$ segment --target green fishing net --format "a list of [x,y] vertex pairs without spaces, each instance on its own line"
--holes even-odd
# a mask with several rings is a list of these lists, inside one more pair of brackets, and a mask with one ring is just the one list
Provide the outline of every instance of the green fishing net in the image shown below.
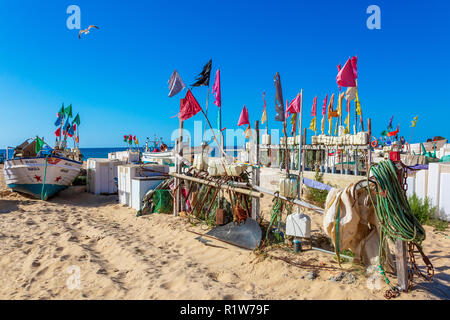
[[153,213],[171,213],[173,210],[173,199],[171,195],[169,190],[162,189],[160,190],[155,190],[153,196]]

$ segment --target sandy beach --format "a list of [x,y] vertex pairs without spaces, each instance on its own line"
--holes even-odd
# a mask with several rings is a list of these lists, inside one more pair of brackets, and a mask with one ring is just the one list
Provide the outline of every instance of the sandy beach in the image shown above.
[[[193,226],[184,218],[160,213],[136,218],[136,211],[119,204],[117,196],[96,196],[86,193],[84,187],[72,187],[46,202],[37,200],[12,192],[6,188],[1,167],[0,216],[0,278],[2,282],[0,289],[0,299],[241,299],[384,299],[383,294],[387,287],[383,282],[380,290],[367,288],[367,274],[360,268],[344,262],[343,268],[354,276],[354,281],[330,281],[330,277],[338,275],[341,271],[333,256],[315,251],[307,251],[296,254],[280,248],[272,248],[268,254],[279,257],[286,256],[297,262],[307,262],[313,265],[334,266],[335,270],[318,270],[316,279],[311,280],[308,276],[311,269],[297,267],[276,259],[264,258],[260,255],[212,239],[207,245],[197,240],[198,236],[186,230],[205,233],[207,226]],[[450,274],[448,266],[450,262],[450,245],[449,232],[436,232],[426,226],[427,238],[424,244],[424,250],[435,267],[435,277],[432,284],[415,277],[412,293],[403,293],[396,299],[450,299]],[[312,220],[312,234],[321,233],[322,218],[320,214],[310,213]],[[71,270],[79,270],[80,287],[75,288],[70,287]],[[268,215],[272,199],[265,197],[262,204],[263,214]],[[390,275],[391,280],[396,283],[395,276]]]

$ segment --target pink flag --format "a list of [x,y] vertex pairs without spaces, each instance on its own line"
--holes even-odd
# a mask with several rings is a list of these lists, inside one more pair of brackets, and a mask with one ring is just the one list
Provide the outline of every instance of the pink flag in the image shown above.
[[295,113],[300,113],[300,108],[302,100],[302,91],[300,95],[299,93],[297,96],[294,100],[293,99],[289,105],[287,104],[286,112],[288,116],[289,115]]
[[218,106],[219,107],[221,107],[221,98],[220,79],[220,70],[218,69],[216,73],[215,80],[212,90],[213,90],[212,92],[214,95],[215,99],[214,104]]
[[352,61],[350,57],[344,66],[339,72],[336,79],[337,79],[337,84],[342,87],[356,87],[356,82],[355,80],[356,78],[353,70]]
[[351,62],[355,78],[356,80],[357,76],[357,56],[353,56],[355,57],[352,57]]
[[327,96],[328,98],[327,94],[326,96],[323,103],[323,107],[322,114],[323,116],[326,115],[327,105]]
[[287,99],[286,101],[286,105],[285,114],[285,118],[288,118],[289,114],[288,116],[288,108],[289,104]]
[[248,110],[246,108],[244,104],[239,120],[238,125],[238,126],[245,125],[245,124],[250,125],[249,118]]
[[316,117],[317,115],[317,96],[316,96],[313,101],[313,104],[311,114],[312,117]]

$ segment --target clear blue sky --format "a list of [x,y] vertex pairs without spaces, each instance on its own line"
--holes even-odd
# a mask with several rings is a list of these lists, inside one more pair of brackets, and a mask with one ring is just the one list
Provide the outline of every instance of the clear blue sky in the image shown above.
[[[178,112],[180,95],[168,99],[167,81],[174,68],[178,70],[186,83],[190,84],[206,62],[213,57],[213,73],[220,67],[222,80],[223,127],[235,127],[243,104],[249,108],[251,122],[260,119],[262,111],[262,93],[265,89],[270,125],[281,128],[280,123],[274,123],[274,94],[273,75],[280,72],[285,99],[292,100],[300,89],[304,88],[304,125],[309,126],[312,98],[318,94],[319,107],[325,95],[338,92],[335,80],[338,63],[344,64],[349,56],[358,55],[358,79],[360,98],[365,117],[372,117],[374,134],[378,135],[386,127],[390,117],[394,115],[394,127],[400,122],[400,133],[408,138],[411,132],[410,119],[419,114],[414,140],[422,140],[435,135],[450,137],[449,110],[450,76],[450,5],[448,1],[383,1],[377,0],[331,1],[252,1],[248,0],[206,1],[62,1],[2,1],[0,5],[0,148],[18,144],[26,138],[39,134],[52,144],[56,114],[62,102],[73,105],[75,111],[81,114],[80,141],[82,147],[110,147],[122,145],[123,134],[132,133],[142,140],[157,133],[168,141],[173,129],[178,126],[178,120],[169,118]],[[66,7],[76,3],[81,9],[81,26],[95,24],[101,27],[79,41],[77,31],[66,28]],[[368,30],[366,9],[371,3],[381,7],[381,30]],[[194,88],[194,94],[204,108],[206,88]],[[185,123],[185,128],[192,129],[194,120],[203,120],[200,114]],[[217,110],[210,99],[210,110]]]

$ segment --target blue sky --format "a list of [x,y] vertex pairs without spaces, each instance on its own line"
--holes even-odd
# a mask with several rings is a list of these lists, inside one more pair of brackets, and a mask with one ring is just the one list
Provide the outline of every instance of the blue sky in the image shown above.
[[[174,69],[178,70],[186,83],[190,85],[208,59],[213,58],[213,73],[220,67],[222,83],[223,127],[235,128],[243,104],[249,108],[251,122],[260,119],[262,111],[262,92],[266,91],[270,127],[281,128],[281,124],[275,122],[273,75],[280,72],[285,99],[292,100],[300,89],[304,90],[304,125],[309,126],[312,100],[317,94],[320,107],[325,94],[338,93],[336,82],[337,64],[344,64],[349,56],[358,55],[358,86],[364,116],[372,118],[374,134],[378,135],[386,127],[390,117],[394,115],[394,125],[400,124],[400,134],[408,138],[411,133],[410,122],[415,115],[420,116],[413,140],[422,140],[435,135],[450,137],[449,113],[450,73],[449,15],[450,5],[448,1],[367,1],[363,0],[345,1],[132,1],[9,1],[1,0],[0,5],[0,149],[38,134],[53,144],[54,121],[61,103],[71,104],[81,117],[80,140],[81,147],[105,147],[122,146],[123,134],[132,133],[142,140],[155,134],[169,140],[172,130],[178,126],[178,120],[170,117],[177,113],[184,93],[169,99],[167,81]],[[81,8],[81,26],[95,24],[101,27],[79,41],[77,31],[66,28],[67,6],[75,4]],[[381,30],[368,30],[366,8],[373,3],[381,7]],[[193,93],[204,108],[206,98],[206,88],[194,88]],[[194,120],[203,120],[199,114],[185,123],[185,128],[192,130]],[[217,110],[210,99],[210,113]],[[210,119],[215,127],[215,115]]]

